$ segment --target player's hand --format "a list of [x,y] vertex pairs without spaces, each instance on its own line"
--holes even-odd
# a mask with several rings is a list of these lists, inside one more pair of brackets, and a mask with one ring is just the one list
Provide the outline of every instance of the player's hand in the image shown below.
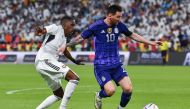
[[45,34],[44,31],[44,29],[43,29],[38,26],[36,27],[35,28],[35,35],[40,36]]
[[83,62],[85,61],[83,60],[75,60],[72,62],[78,65],[85,65]]
[[157,46],[158,44],[159,46],[163,44],[162,43],[161,41],[153,41],[152,44],[153,45]]

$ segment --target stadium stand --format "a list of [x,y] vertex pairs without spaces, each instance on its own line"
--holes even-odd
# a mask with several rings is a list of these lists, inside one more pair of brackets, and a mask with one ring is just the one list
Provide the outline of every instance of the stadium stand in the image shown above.
[[[41,45],[41,38],[35,36],[33,29],[35,25],[39,25],[44,26],[53,23],[59,23],[60,18],[66,15],[71,16],[76,19],[77,22],[75,35],[80,33],[88,25],[95,21],[104,17],[105,15],[105,8],[109,6],[111,2],[112,3],[119,4],[123,7],[124,11],[122,21],[124,21],[131,31],[134,31],[138,33],[151,40],[161,40],[163,37],[167,39],[169,44],[169,51],[182,52],[190,51],[190,4],[189,0],[119,0],[104,0],[106,1],[98,0],[34,0],[0,0],[1,4],[0,5],[0,51],[37,51]],[[119,46],[121,50],[134,52],[137,51],[144,51],[142,52],[151,51],[155,52],[160,50],[159,48],[152,46],[145,45],[131,40],[128,38],[124,38],[122,35],[119,41]],[[93,39],[91,40],[85,41],[81,44],[75,46],[70,50],[79,51],[93,51]]]

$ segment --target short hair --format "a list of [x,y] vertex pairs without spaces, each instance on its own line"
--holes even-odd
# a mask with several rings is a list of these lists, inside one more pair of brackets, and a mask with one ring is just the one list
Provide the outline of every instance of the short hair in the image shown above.
[[72,17],[66,16],[64,16],[61,20],[61,24],[65,24],[66,22],[71,21],[75,22],[75,21]]
[[121,6],[117,5],[110,5],[107,9],[107,14],[111,14],[109,13],[114,14],[117,12],[122,12],[122,10]]

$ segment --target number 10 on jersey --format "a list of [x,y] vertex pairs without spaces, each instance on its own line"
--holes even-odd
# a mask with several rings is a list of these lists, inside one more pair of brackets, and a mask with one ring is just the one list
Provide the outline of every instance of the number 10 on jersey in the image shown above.
[[115,40],[115,34],[106,34],[107,40],[107,42],[114,42]]

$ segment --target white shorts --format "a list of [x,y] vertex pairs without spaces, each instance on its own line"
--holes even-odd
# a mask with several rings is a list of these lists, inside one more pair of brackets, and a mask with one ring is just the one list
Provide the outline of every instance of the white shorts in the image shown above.
[[54,91],[61,87],[61,80],[63,77],[64,79],[66,75],[70,69],[69,67],[65,65],[61,62],[59,62],[56,60],[39,60],[41,61],[37,61],[36,64],[36,69],[41,75],[47,83],[50,88]]

